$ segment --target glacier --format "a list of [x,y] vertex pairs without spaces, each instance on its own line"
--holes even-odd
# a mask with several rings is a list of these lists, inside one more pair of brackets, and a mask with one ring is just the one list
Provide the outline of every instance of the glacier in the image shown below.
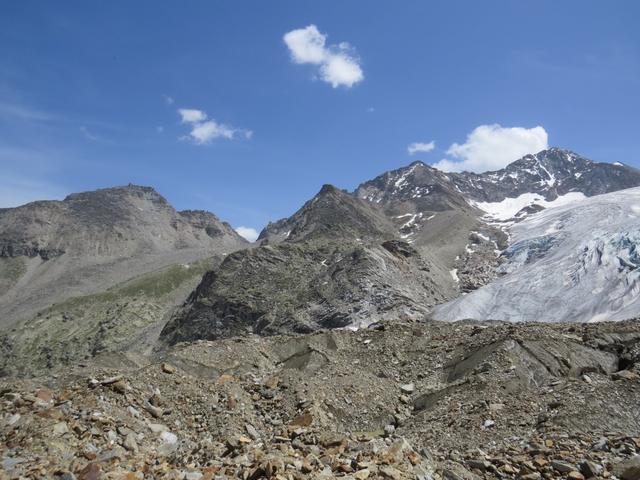
[[452,321],[467,319],[485,320],[563,322],[590,322],[610,320],[622,320],[640,317],[640,187],[592,197],[541,211],[510,227],[511,246],[501,254],[503,262],[498,270],[498,277],[482,288],[435,308],[432,315],[435,320]]

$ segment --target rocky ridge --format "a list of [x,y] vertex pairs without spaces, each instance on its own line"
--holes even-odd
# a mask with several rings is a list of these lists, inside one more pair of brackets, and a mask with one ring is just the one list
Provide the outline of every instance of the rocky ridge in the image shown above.
[[400,237],[393,222],[377,206],[330,186],[324,186],[317,195],[290,218],[271,225],[260,236],[261,246],[229,255],[216,270],[208,273],[199,286],[176,313],[161,334],[161,339],[169,343],[202,339],[213,340],[243,333],[273,334],[290,332],[307,333],[320,328],[362,327],[380,320],[395,318],[424,318],[433,306],[455,296],[457,290],[452,277],[433,253],[421,251]]

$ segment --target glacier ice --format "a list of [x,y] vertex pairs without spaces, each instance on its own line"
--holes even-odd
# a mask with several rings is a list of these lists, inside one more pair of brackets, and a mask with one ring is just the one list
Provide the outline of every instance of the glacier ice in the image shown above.
[[607,320],[621,320],[640,317],[640,188],[634,188],[585,199],[581,201],[539,212],[510,227],[512,242],[510,247],[502,253],[504,260],[498,271],[500,276],[486,286],[446,304],[437,307],[433,313],[434,319],[451,321],[466,319],[518,321],[573,322],[587,322]]

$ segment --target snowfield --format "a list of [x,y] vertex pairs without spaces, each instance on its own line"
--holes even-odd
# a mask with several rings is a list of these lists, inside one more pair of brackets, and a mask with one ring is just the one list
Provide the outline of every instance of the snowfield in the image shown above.
[[501,276],[482,288],[436,308],[434,319],[452,321],[465,319],[519,321],[574,322],[590,322],[608,320],[621,320],[640,317],[640,187],[588,198],[539,212],[510,228],[512,244],[503,254],[505,261],[499,269]]
[[515,217],[518,212],[527,207],[535,205],[541,206],[545,208],[553,208],[584,200],[587,197],[581,192],[570,192],[566,194],[559,196],[554,201],[547,201],[542,195],[534,193],[526,193],[514,198],[506,198],[500,202],[473,202],[473,205],[487,213],[487,218],[499,221],[506,221]]

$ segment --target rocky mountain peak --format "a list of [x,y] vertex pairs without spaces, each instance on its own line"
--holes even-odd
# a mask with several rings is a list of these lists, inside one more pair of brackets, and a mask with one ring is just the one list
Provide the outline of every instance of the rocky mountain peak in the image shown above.
[[362,200],[334,186],[325,184],[317,194],[290,217],[268,225],[260,234],[259,240],[270,243],[281,241],[301,241],[319,237],[359,239],[386,237],[393,238],[395,229],[392,224],[378,207]]

